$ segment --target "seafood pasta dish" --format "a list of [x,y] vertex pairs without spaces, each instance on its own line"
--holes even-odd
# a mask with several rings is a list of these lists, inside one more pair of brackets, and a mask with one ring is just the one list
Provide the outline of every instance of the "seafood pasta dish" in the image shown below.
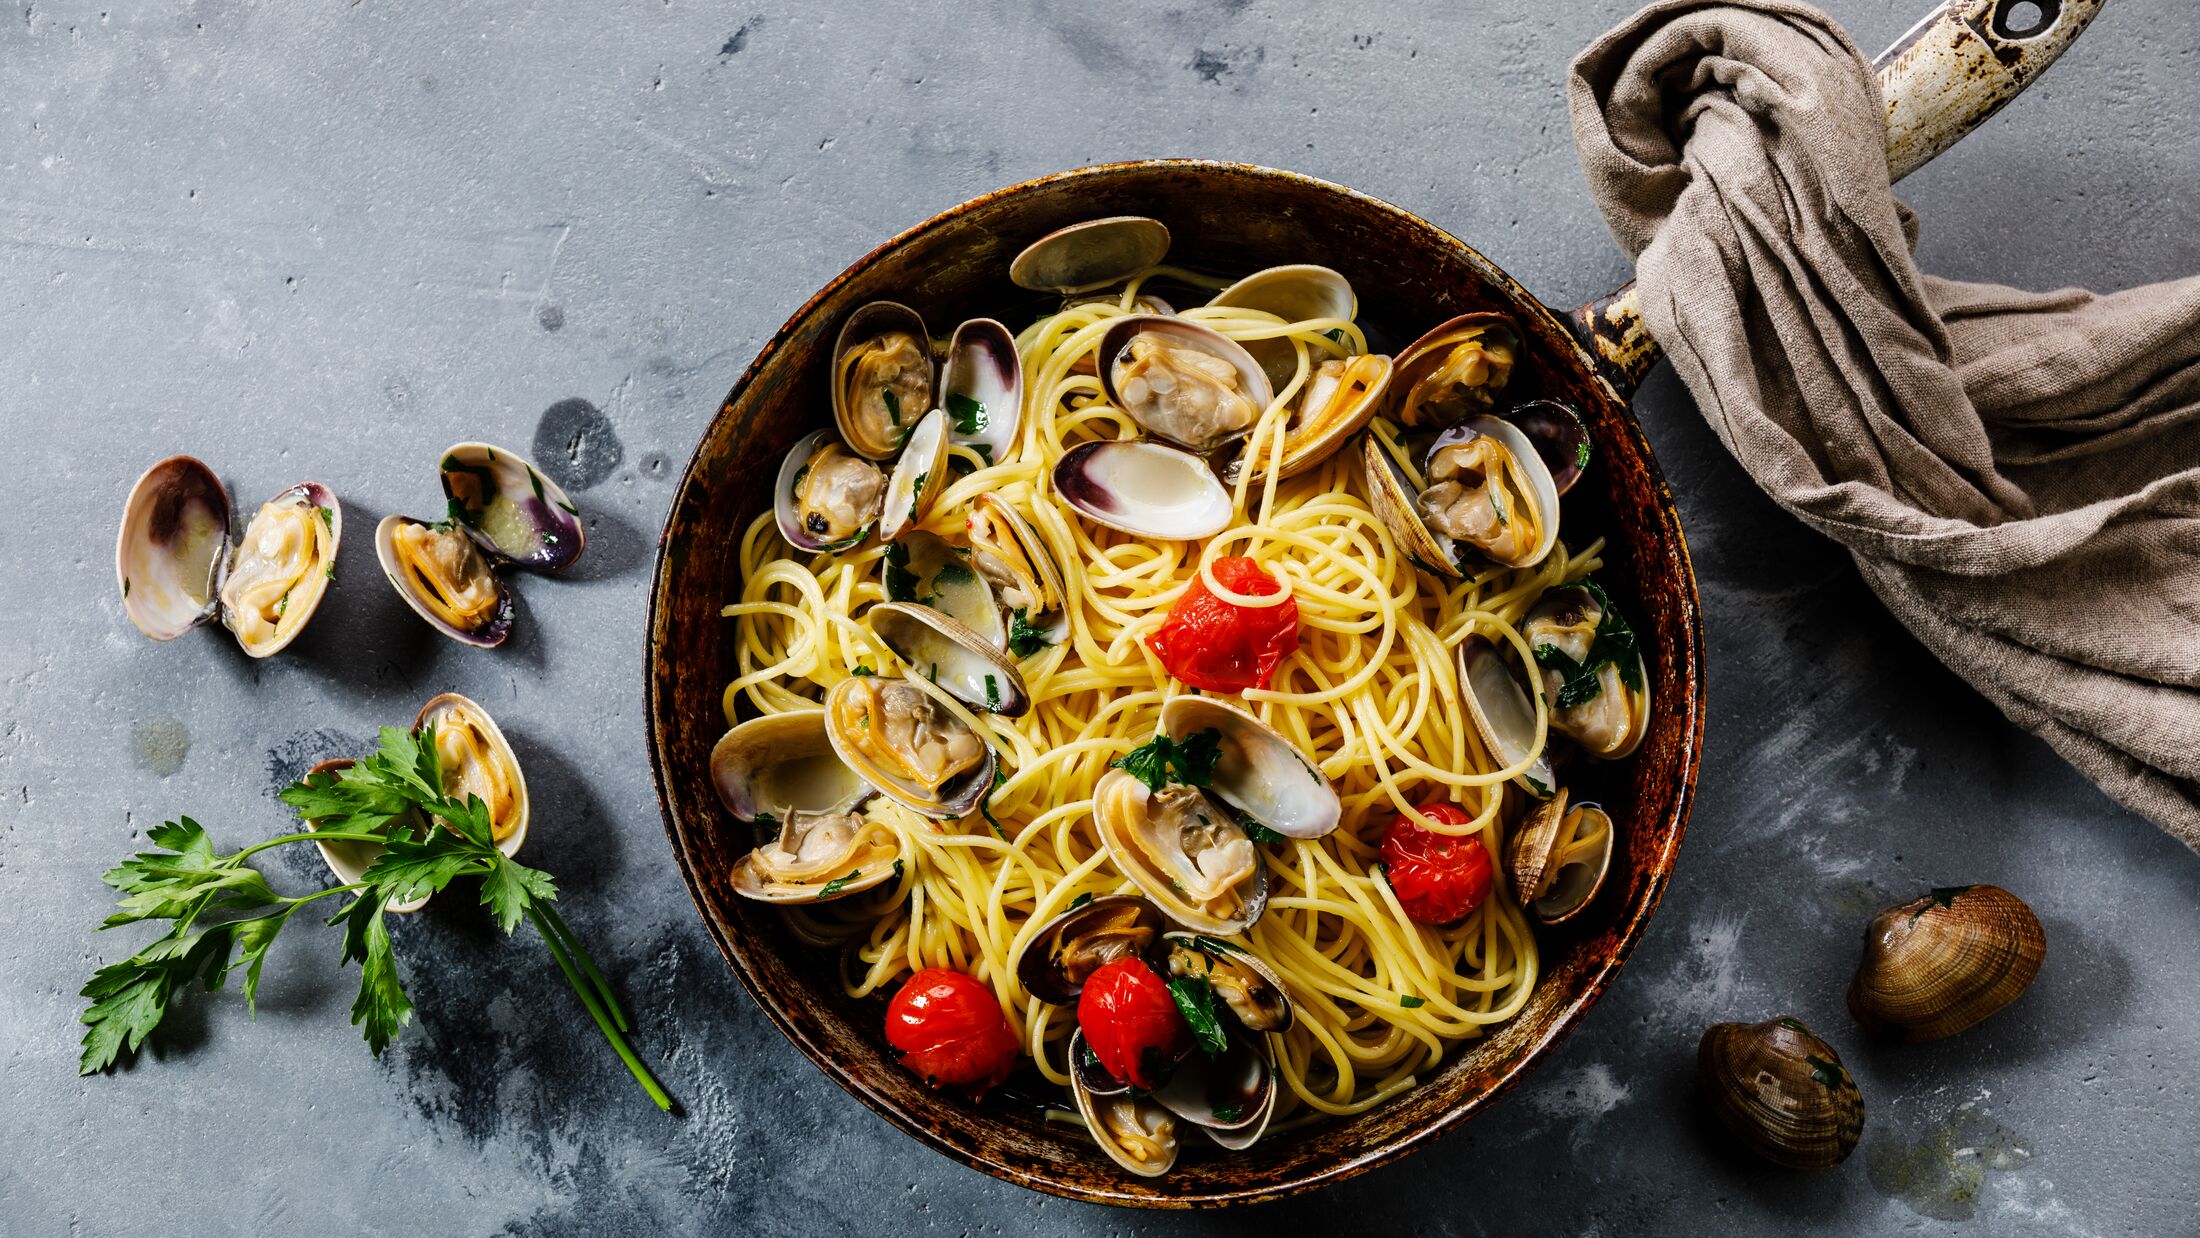
[[853,998],[874,998],[903,1066],[974,1104],[1040,1103],[1134,1174],[1165,1174],[1181,1155],[1233,1155],[1272,1132],[1381,1105],[1524,1006],[1539,980],[1538,934],[1579,914],[1602,889],[1625,824],[1568,789],[1635,751],[1649,723],[1649,677],[1633,631],[1597,582],[1603,540],[1563,524],[1564,496],[1593,464],[1588,433],[1571,407],[1537,398],[1517,328],[1496,313],[1443,321],[1392,354],[1368,337],[1346,278],[1316,264],[1211,273],[1155,220],[1119,216],[1058,230],[1020,252],[1008,273],[1032,298],[956,327],[942,338],[908,305],[873,301],[847,317],[815,393],[833,423],[797,441],[778,472],[772,505],[741,536],[741,594],[724,605],[738,659],[710,772],[727,809],[755,843],[731,877],[737,894],[773,904]]

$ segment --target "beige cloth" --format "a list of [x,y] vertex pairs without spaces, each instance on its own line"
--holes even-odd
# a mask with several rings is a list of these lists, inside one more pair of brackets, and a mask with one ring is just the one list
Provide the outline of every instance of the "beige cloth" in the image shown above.
[[1892,198],[1884,155],[1883,104],[1869,61],[1817,10],[1778,0],[1673,0],[1647,8],[1579,55],[1569,84],[1574,135],[1586,176],[1618,241],[1637,258],[1644,318],[1726,446],[1776,502],[1848,549],[1882,601],[1940,658],[2114,797],[2200,851],[2200,277],[2102,296],[2076,289],[2040,294],[1921,276],[1913,261],[1914,221]]

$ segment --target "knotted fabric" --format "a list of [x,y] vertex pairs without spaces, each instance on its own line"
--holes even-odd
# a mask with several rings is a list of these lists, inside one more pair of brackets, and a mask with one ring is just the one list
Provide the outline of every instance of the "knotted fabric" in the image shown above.
[[1850,551],[1869,586],[1927,647],[2023,727],[2041,736],[2112,796],[2200,851],[2200,277],[2102,295],[2076,289],[2040,293],[1926,277],[1914,264],[1915,219],[1892,198],[1885,152],[1884,106],[1874,71],[1841,30],[1813,8],[1780,0],[1672,0],[1646,8],[1577,57],[1568,88],[1579,159],[1612,232],[1637,262],[1643,318],[1725,446],[1775,502]]

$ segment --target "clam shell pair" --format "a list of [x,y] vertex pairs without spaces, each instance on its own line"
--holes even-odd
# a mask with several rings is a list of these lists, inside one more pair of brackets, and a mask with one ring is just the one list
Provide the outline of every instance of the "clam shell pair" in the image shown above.
[[195,458],[179,455],[157,462],[138,479],[126,501],[116,551],[118,585],[129,620],[150,639],[167,642],[219,615],[248,657],[263,658],[284,650],[305,628],[333,578],[342,529],[342,508],[330,488],[312,480],[286,488],[261,506],[233,543],[229,495],[211,469]]
[[1866,930],[1864,954],[1848,993],[1849,1011],[1865,1029],[1914,1042],[1942,1039],[1973,1027],[2015,1000],[2029,987],[2045,957],[2044,929],[2023,899],[1995,885],[1947,887],[1881,912]]
[[1540,923],[1553,926],[1572,920],[1594,900],[1606,881],[1617,847],[1616,823],[1600,805],[1584,802],[1568,807],[1569,792],[1561,786],[1551,798],[1536,805],[1515,830],[1506,848],[1507,868],[1516,901]]
[[456,443],[439,458],[439,475],[446,502],[446,519],[435,523],[395,514],[385,517],[375,528],[376,555],[386,578],[408,606],[437,632],[475,647],[496,647],[511,634],[515,606],[502,572],[509,568],[551,573],[569,568],[585,548],[585,530],[568,495],[523,457],[485,442]]

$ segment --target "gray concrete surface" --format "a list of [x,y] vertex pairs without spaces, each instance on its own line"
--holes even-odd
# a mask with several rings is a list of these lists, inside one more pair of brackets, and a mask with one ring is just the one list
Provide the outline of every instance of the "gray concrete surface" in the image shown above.
[[[0,22],[0,427],[0,562],[0,1233],[627,1233],[2188,1234],[2200,1223],[2200,861],[2110,803],[1949,676],[1878,610],[1840,554],[1774,510],[1722,453],[1669,376],[1638,402],[1686,515],[1709,613],[1710,751],[1682,874],[1634,962],[1586,1026],[1501,1107],[1419,1158],[1301,1202],[1240,1213],[1145,1217],[1050,1201],[958,1167],[902,1137],[839,1091],[775,1034],[710,949],[670,859],[644,765],[640,637],[648,560],[675,475],[722,392],[783,316],[876,241],[958,200],[1029,175],[1115,157],[1192,153],[1305,169],[1401,202],[1456,231],[1557,303],[1603,291],[1626,273],[1576,173],[1561,101],[1564,64],[1626,4],[937,3],[704,6],[688,0],[546,0],[524,5],[33,2]],[[112,1077],[75,1078],[77,985],[137,938],[92,932],[107,903],[97,877],[161,817],[189,811],[236,845],[284,824],[273,790],[318,757],[348,753],[446,687],[482,698],[512,730],[543,808],[530,853],[562,878],[570,919],[622,981],[685,1120],[659,1117],[621,1074],[531,938],[508,944],[452,898],[397,931],[420,1020],[377,1062],[350,1028],[333,932],[307,926],[277,950],[255,1024],[233,994],[193,1003],[145,1061]],[[2200,10],[2182,0],[2121,0],[2033,94],[1910,184],[1930,269],[1960,277],[2113,287],[2200,270]],[[215,632],[155,646],[121,617],[108,560],[121,497],[144,464],[175,450],[210,460],[247,504],[307,476],[336,485],[352,520],[336,599],[292,654],[255,665]],[[387,511],[433,512],[435,453],[471,436],[534,450],[585,506],[592,543],[572,579],[521,581],[521,633],[493,654],[435,638],[376,579],[366,528]],[[2049,926],[2049,964],[2020,1006],[1954,1043],[1894,1051],[1861,1043],[1840,998],[1869,911],[1928,884],[1997,881],[2030,897]],[[1844,1048],[1872,1107],[1863,1149],[1841,1170],[1807,1178],[1744,1163],[1708,1139],[1688,1105],[1695,1037],[1709,1020],[1801,1014]],[[1869,49],[1900,33],[1921,0],[1837,0],[1831,7]],[[290,890],[324,880],[304,852],[269,865]]]

